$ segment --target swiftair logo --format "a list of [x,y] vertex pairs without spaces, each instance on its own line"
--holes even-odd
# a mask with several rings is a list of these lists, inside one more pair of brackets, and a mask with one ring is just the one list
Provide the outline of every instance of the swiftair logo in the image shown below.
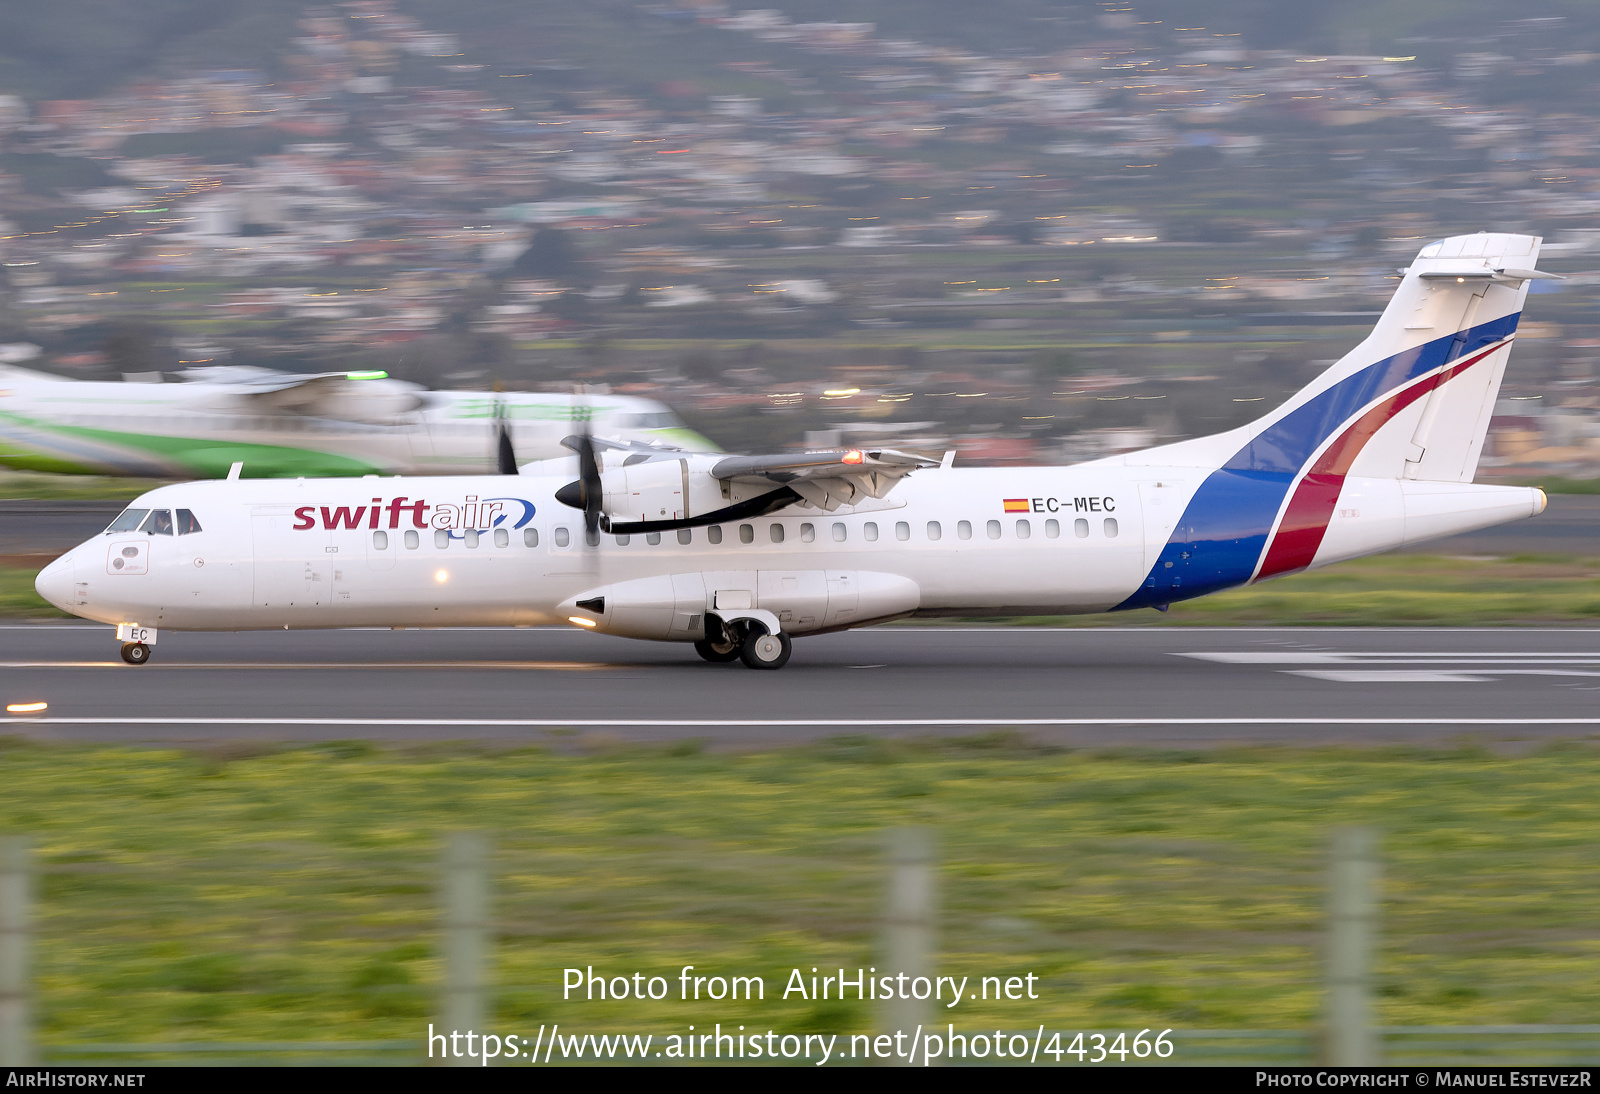
[[466,495],[462,502],[429,504],[425,499],[412,500],[403,496],[386,501],[380,497],[371,499],[370,505],[348,506],[302,506],[295,510],[295,530],[313,530],[400,528],[403,513],[410,519],[407,526],[418,529],[485,530],[500,527],[510,521],[511,529],[520,529],[532,519],[536,512],[534,504],[524,499],[505,497],[480,499],[475,495]]

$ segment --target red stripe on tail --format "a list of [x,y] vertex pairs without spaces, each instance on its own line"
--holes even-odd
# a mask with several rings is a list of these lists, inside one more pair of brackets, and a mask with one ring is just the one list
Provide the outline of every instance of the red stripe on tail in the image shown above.
[[1506,346],[1504,341],[1397,392],[1364,414],[1320,454],[1307,474],[1298,482],[1255,581],[1308,568],[1321,544],[1350,467],[1372,436],[1398,413],[1439,386]]

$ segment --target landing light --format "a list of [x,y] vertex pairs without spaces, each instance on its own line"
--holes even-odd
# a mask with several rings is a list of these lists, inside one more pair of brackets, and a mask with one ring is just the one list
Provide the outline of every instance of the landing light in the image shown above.
[[574,616],[569,618],[569,622],[580,626],[592,628],[597,626],[597,622],[593,620]]
[[864,453],[860,450],[849,450],[842,458],[841,462],[845,464],[860,464],[864,462]]
[[48,709],[48,702],[33,702],[31,703],[15,703],[7,705],[6,710],[7,714],[25,714],[40,713]]
[[446,583],[449,579],[449,575],[448,571],[444,569],[440,569],[435,572],[434,576],[436,583]]

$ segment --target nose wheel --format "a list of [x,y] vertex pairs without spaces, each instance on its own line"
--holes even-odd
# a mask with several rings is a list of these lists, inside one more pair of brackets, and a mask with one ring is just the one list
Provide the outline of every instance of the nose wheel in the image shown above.
[[148,645],[138,642],[122,643],[120,652],[123,660],[130,665],[141,665],[147,662],[151,654],[151,650]]

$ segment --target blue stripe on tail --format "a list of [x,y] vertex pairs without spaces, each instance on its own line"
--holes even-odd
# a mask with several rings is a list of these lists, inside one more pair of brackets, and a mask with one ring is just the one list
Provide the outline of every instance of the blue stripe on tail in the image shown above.
[[1322,445],[1365,407],[1439,367],[1507,338],[1515,331],[1521,313],[1514,314],[1434,340],[1368,366],[1327,389],[1264,429],[1203,483],[1190,502],[1141,588],[1112,610],[1129,610],[1191,599],[1250,581],[1282,503],[1300,472]]

